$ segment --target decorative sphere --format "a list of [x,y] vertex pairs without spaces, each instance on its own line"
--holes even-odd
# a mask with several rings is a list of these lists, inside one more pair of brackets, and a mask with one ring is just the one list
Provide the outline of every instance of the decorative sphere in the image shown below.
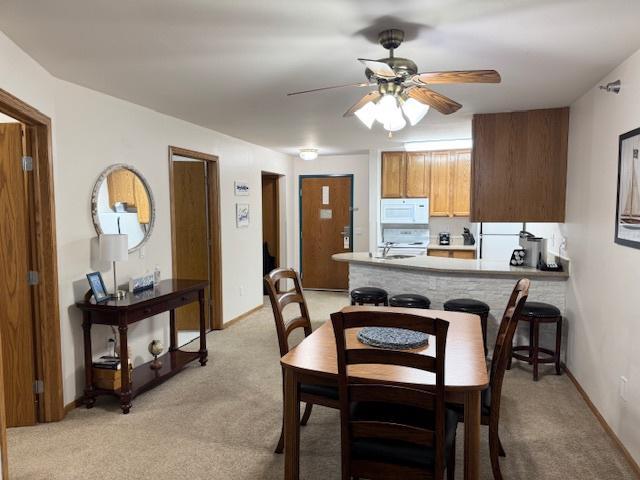
[[161,341],[159,340],[154,340],[148,345],[148,350],[152,355],[156,356],[160,355],[163,351],[164,347]]

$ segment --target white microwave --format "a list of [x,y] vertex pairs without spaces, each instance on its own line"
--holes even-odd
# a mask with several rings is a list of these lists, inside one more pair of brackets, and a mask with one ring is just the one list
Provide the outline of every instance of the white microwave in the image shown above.
[[429,202],[428,198],[417,198],[413,199],[381,199],[381,223],[386,224],[428,224],[429,220]]

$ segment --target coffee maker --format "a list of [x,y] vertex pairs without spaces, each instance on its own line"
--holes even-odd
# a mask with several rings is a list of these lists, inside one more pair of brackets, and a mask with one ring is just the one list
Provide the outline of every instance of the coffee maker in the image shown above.
[[547,240],[541,237],[537,237],[529,232],[525,231],[521,231],[519,235],[519,243],[520,245],[526,253],[524,261],[524,266],[537,268],[538,264],[541,263],[546,264],[547,260]]

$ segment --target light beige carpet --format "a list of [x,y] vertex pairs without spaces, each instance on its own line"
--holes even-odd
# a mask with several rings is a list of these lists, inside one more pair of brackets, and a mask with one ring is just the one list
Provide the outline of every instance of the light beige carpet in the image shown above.
[[[9,430],[10,473],[12,479],[198,479],[283,479],[283,456],[272,453],[280,432],[282,400],[278,350],[271,309],[267,307],[225,330],[208,335],[209,363],[205,368],[194,365],[161,386],[135,399],[130,415],[121,415],[114,399],[100,398],[93,410],[76,409],[62,422]],[[544,368],[540,382],[534,383],[524,365],[508,372],[505,381],[501,435],[508,456],[501,460],[505,479],[614,480],[636,478],[566,376],[557,377]],[[307,480],[339,479],[339,419],[336,411],[316,406],[309,424],[301,430],[301,478]],[[322,322],[348,301],[344,294],[309,292],[310,311],[315,321]],[[482,428],[482,479],[491,479],[485,427]],[[458,427],[457,478],[462,478],[462,426]]]

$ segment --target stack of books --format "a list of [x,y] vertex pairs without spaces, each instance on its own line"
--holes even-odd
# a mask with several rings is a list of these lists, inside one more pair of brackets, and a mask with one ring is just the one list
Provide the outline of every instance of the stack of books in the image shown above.
[[[116,391],[121,389],[121,363],[119,357],[106,355],[100,357],[98,360],[93,362],[93,383],[95,388],[97,388]],[[131,383],[131,372],[133,368],[132,365],[131,360],[128,361],[130,374],[129,379]]]

